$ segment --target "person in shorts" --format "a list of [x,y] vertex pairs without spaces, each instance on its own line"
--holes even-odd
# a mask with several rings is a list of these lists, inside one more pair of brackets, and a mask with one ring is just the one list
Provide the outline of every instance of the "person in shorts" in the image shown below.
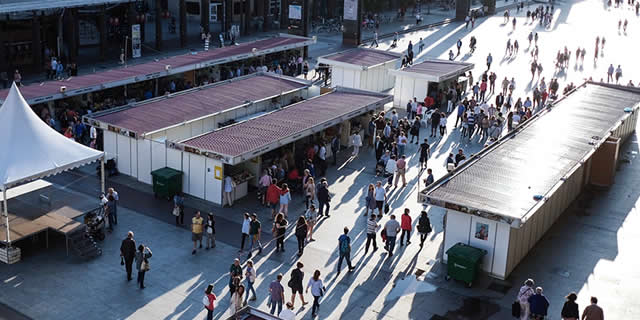
[[202,248],[202,244],[203,230],[204,219],[201,216],[200,211],[197,211],[195,215],[192,219],[192,224],[191,228],[192,232],[192,240],[194,245],[193,248],[192,254],[194,255],[196,254],[197,242],[199,242],[199,248]]

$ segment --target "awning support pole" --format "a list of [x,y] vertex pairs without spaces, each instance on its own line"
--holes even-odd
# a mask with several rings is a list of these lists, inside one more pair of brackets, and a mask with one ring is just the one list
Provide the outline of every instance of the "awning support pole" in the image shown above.
[[104,154],[100,161],[101,171],[101,193],[104,194],[105,192],[105,174],[104,169],[105,171],[105,157]]
[[7,233],[6,237],[7,245],[7,251],[11,245],[10,231],[9,222],[8,210],[7,203],[8,205],[7,198],[6,189],[3,189],[3,209],[6,221],[5,220],[6,224]]

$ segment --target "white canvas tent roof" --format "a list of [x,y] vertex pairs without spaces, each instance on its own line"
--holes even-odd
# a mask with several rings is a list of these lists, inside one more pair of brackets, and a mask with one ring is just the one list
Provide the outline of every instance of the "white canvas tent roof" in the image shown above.
[[8,96],[0,108],[0,188],[3,191],[19,183],[52,175],[93,162],[103,157],[103,152],[85,146],[75,142],[58,133],[39,118],[28,105],[14,83]]

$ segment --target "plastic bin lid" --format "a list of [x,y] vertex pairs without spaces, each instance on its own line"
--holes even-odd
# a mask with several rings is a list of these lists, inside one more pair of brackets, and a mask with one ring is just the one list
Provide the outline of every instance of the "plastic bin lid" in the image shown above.
[[487,254],[486,250],[477,248],[461,243],[457,243],[457,244],[450,248],[446,251],[447,255],[452,256],[461,257],[473,261],[478,261],[483,258]]
[[182,172],[168,167],[165,167],[151,172],[151,175],[159,178],[163,178],[167,179],[171,178],[175,176],[180,176],[183,174]]

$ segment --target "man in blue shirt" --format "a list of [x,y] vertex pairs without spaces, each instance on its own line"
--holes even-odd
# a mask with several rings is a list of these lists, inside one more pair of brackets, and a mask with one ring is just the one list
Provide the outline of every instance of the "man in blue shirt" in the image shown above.
[[457,107],[457,115],[456,122],[454,126],[455,127],[459,126],[458,125],[458,122],[459,120],[462,125],[464,110],[465,112],[465,107],[463,103],[461,101]]
[[351,249],[350,242],[351,238],[347,235],[349,230],[346,226],[344,229],[344,234],[340,236],[338,240],[339,242],[339,257],[337,269],[338,275],[341,271],[341,267],[343,259],[346,259],[348,267],[349,272],[355,270],[351,263],[350,254]]

